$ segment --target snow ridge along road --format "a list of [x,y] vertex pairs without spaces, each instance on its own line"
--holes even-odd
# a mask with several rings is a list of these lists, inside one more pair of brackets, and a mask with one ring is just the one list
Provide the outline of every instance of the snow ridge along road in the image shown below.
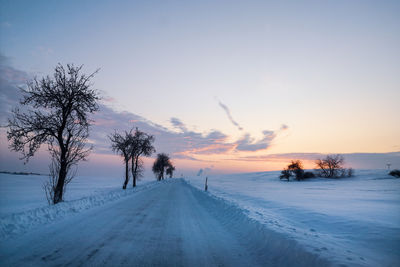
[[[55,205],[48,205],[16,213],[9,214],[0,218],[0,240],[11,238],[16,235],[18,235],[28,231],[33,228],[54,222],[77,213],[118,200],[136,193],[143,190],[147,190],[152,187],[161,185],[155,181],[153,182],[149,182],[139,187],[131,188],[125,189],[127,190],[116,189],[75,200],[62,202]],[[8,204],[6,201],[4,205]]]
[[0,246],[0,266],[100,266],[261,266],[326,266],[330,264],[316,255],[305,251],[301,246],[244,215],[240,209],[225,202],[209,196],[208,194],[191,186],[181,179],[172,179],[161,182],[159,186],[154,186],[118,200],[71,216],[52,224],[36,228],[11,240],[2,240]]

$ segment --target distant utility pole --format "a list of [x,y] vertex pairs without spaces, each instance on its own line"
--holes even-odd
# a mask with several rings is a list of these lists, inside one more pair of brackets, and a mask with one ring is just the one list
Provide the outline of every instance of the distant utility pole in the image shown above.
[[208,182],[208,177],[206,177],[205,186],[205,191],[209,190],[208,189],[207,180]]

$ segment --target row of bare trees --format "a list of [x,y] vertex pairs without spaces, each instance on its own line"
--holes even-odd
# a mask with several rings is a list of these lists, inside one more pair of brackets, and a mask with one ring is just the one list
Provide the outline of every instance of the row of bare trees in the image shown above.
[[344,156],[337,154],[335,155],[328,155],[324,158],[316,160],[315,165],[316,163],[315,173],[308,171],[304,171],[303,165],[300,160],[292,160],[290,164],[283,170],[281,172],[280,179],[285,179],[289,181],[291,177],[295,177],[296,180],[302,180],[315,177],[315,176],[327,178],[349,177],[353,176],[353,168],[347,168],[349,169],[344,168]]
[[[47,76],[40,79],[35,78],[27,84],[26,89],[21,88],[23,96],[20,102],[20,106],[12,110],[12,114],[8,121],[7,137],[10,143],[10,149],[22,153],[22,159],[26,162],[33,157],[43,144],[47,144],[51,156],[50,173],[49,180],[43,186],[49,204],[56,204],[62,201],[67,185],[75,176],[77,163],[86,159],[93,147],[88,146],[89,128],[92,122],[89,116],[99,109],[98,103],[100,99],[98,90],[92,89],[91,80],[98,71],[89,75],[81,74],[82,66],[66,65],[57,64],[53,76]],[[137,129],[121,133],[115,132],[109,136],[113,150],[123,156],[125,164],[125,180],[123,186],[124,190],[129,182],[129,161],[131,164],[131,171],[133,179],[133,186],[136,186],[136,182],[143,170],[143,164],[142,157],[151,156],[155,151],[153,144],[154,137]],[[171,178],[175,168],[166,154],[159,154],[152,168],[158,180],[164,179],[164,169]]]
[[122,133],[118,133],[116,130],[113,134],[109,135],[112,150],[122,156],[125,164],[125,179],[123,185],[123,189],[126,189],[127,185],[129,181],[129,162],[131,162],[130,168],[132,173],[133,187],[137,186],[136,185],[137,179],[142,175],[143,169],[143,162],[142,157],[148,157],[152,155],[155,151],[153,144],[154,140],[154,136],[148,134],[141,131],[136,128],[134,132],[132,129],[129,132],[125,131]]
[[[131,129],[129,132],[125,131],[121,133],[115,132],[109,136],[111,143],[112,150],[122,156],[125,166],[125,178],[123,186],[123,189],[126,189],[129,179],[129,169],[131,170],[133,182],[133,187],[135,187],[137,180],[143,173],[144,169],[142,157],[149,157],[156,151],[153,145],[154,137],[137,129],[133,132]],[[164,173],[172,178],[175,169],[168,155],[164,153],[159,153],[154,163],[152,169],[158,181],[163,180],[164,178]],[[131,162],[131,166],[129,168],[129,162]]]

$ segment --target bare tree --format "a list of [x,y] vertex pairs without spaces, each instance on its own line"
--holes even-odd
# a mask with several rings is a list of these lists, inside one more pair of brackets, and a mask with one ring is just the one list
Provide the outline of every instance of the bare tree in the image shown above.
[[323,159],[319,159],[316,161],[317,169],[319,176],[329,178],[344,176],[345,172],[345,169],[343,168],[344,160],[343,156],[337,154],[335,155],[329,155],[327,156]]
[[23,97],[20,101],[20,105],[24,107],[24,112],[17,108],[12,111],[12,117],[8,120],[9,128],[7,135],[12,150],[22,152],[22,158],[27,162],[43,144],[47,144],[52,158],[51,170],[52,176],[47,186],[47,190],[52,203],[56,204],[62,201],[65,190],[65,186],[73,177],[70,172],[71,167],[76,166],[79,161],[85,160],[91,149],[86,147],[86,141],[89,135],[89,128],[91,121],[87,116],[98,110],[98,92],[92,88],[90,81],[97,71],[89,75],[81,74],[82,66],[77,67],[69,64],[65,67],[60,64],[55,67],[55,71],[52,77],[48,76],[40,79],[35,78],[27,84],[27,89],[22,89]]
[[136,128],[135,133],[131,137],[131,149],[130,153],[131,159],[131,168],[133,180],[133,187],[135,187],[137,178],[140,176],[143,169],[143,164],[141,158],[143,156],[147,156],[145,157],[151,156],[152,153],[156,151],[153,145],[154,140],[154,136],[145,133],[140,131]]
[[168,175],[170,176],[171,179],[173,175],[173,173],[175,170],[175,166],[174,166],[171,164],[167,167],[166,171],[166,175]]
[[304,171],[302,162],[299,160],[292,160],[290,164],[282,171],[281,172],[280,179],[286,179],[289,181],[292,176],[294,175],[296,178],[296,180],[302,180],[304,175]]
[[291,164],[289,164],[287,168],[288,168],[289,171],[293,172],[296,178],[296,180],[302,180],[304,173],[303,165],[301,161],[299,160],[295,160],[297,161],[292,161]]
[[164,179],[164,173],[167,167],[172,165],[170,161],[170,159],[168,155],[164,153],[162,153],[157,155],[157,158],[154,163],[152,169],[157,178],[158,182],[159,181]]
[[123,135],[121,134],[116,131],[112,134],[108,136],[111,142],[111,147],[114,152],[120,154],[123,158],[125,165],[125,179],[123,185],[123,189],[126,189],[127,185],[129,181],[129,161],[131,158],[131,149],[133,135],[132,134],[132,130],[128,131],[130,132],[124,131]]

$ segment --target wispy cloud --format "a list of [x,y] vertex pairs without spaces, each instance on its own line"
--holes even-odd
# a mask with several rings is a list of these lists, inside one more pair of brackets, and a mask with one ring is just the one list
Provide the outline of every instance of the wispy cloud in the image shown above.
[[176,128],[180,129],[183,132],[187,132],[187,130],[186,126],[182,123],[180,119],[173,117],[170,120],[171,124]]
[[228,117],[228,118],[234,126],[235,126],[241,131],[244,129],[234,120],[232,116],[229,108],[224,104],[220,101],[218,101],[219,105],[225,112]]
[[102,104],[99,112],[95,114],[93,118],[95,122],[92,129],[90,139],[95,148],[96,152],[101,153],[111,153],[107,135],[115,129],[129,129],[137,126],[139,129],[155,136],[155,146],[157,151],[169,153],[176,157],[196,160],[196,155],[201,154],[216,154],[223,153],[230,149],[233,149],[233,144],[226,143],[227,136],[220,131],[214,130],[204,133],[188,130],[187,126],[178,118],[171,118],[170,121],[174,127],[179,129],[179,132],[172,131],[165,127],[154,123],[142,117],[130,112],[118,112],[107,106]]
[[[268,148],[277,135],[284,131],[285,131],[289,128],[286,124],[282,124],[279,130],[275,131],[266,130],[262,132],[263,136],[260,140],[256,140],[250,133],[245,133],[240,139],[233,143],[235,150],[240,151],[255,151],[264,150]],[[237,127],[240,131],[244,131],[243,127],[240,126],[239,123],[234,120],[232,116],[229,108],[224,104],[221,101],[217,100],[219,105],[225,112],[232,124]]]
[[236,142],[237,146],[236,145],[236,150],[243,151],[256,151],[266,149],[269,147],[272,141],[276,136],[276,132],[266,130],[261,133],[263,133],[263,137],[262,139],[257,141],[248,133],[247,133],[240,139]]
[[286,124],[282,124],[280,128],[281,131],[284,131],[289,129],[289,128]]
[[[214,129],[206,132],[201,132],[189,129],[186,124],[174,116],[169,120],[173,127],[180,131],[174,131],[162,125],[157,124],[145,118],[133,113],[126,111],[120,112],[111,107],[115,104],[114,98],[106,97],[100,104],[100,110],[92,116],[94,122],[91,130],[89,143],[93,145],[95,153],[102,154],[112,154],[109,143],[108,135],[115,130],[127,130],[136,127],[143,131],[155,136],[155,146],[158,152],[165,152],[176,158],[194,160],[204,160],[204,155],[220,155],[236,151],[238,152],[242,151],[249,152],[268,149],[275,137],[281,132],[289,128],[283,124],[280,129],[276,131],[265,130],[262,134],[262,138],[257,140],[249,133],[245,133],[239,140],[233,141],[225,134],[220,131]],[[9,111],[12,107],[16,106],[21,94],[17,86],[24,83],[29,79],[29,75],[24,72],[14,69],[6,64],[6,57],[0,59],[0,84],[1,88],[0,101],[1,120],[4,122],[9,115]],[[233,120],[230,114],[229,108],[220,102],[220,106],[225,110],[232,123],[241,130],[244,130],[240,125]]]

